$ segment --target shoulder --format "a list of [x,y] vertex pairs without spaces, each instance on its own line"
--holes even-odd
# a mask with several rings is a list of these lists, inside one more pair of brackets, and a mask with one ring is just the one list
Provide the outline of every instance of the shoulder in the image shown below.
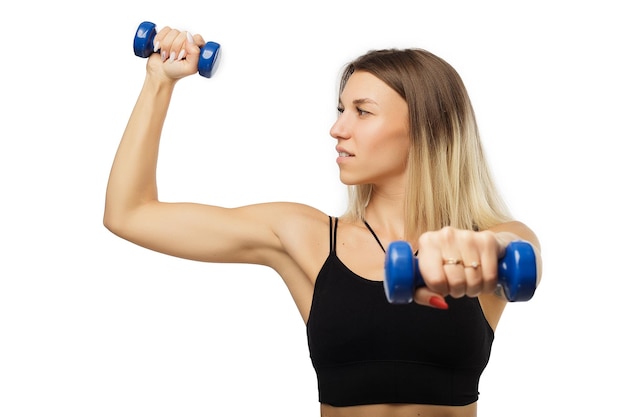
[[320,242],[324,242],[328,240],[328,236],[331,216],[316,208],[304,204],[285,202],[268,203],[266,208],[272,212],[273,222],[272,228],[286,249],[310,250],[310,245],[317,246]]
[[539,239],[533,230],[528,226],[524,223],[520,221],[513,220],[508,222],[503,223],[490,227],[489,230],[495,233],[509,233],[513,235],[517,238],[528,242],[532,244],[536,249],[540,249],[540,244]]
[[[239,214],[235,217],[241,221],[241,227],[249,226],[256,233],[267,237],[262,239],[274,242],[267,248],[273,251],[282,252],[292,257],[296,257],[300,254],[309,252],[323,242],[327,242],[328,238],[330,219],[329,215],[316,208],[305,204],[289,202],[270,202],[238,207]],[[249,240],[254,243],[255,237],[251,236]],[[251,231],[241,231],[249,236]]]
[[268,202],[254,204],[238,207],[234,209],[235,213],[234,217],[240,220],[243,224],[256,224],[263,227],[271,229],[277,235],[282,235],[281,232],[304,229],[308,229],[312,224],[323,223],[328,223],[329,215],[314,207],[300,203],[288,202]]
[[[272,225],[272,231],[275,235],[279,245],[276,251],[271,251],[268,255],[266,265],[270,266],[280,274],[296,298],[296,294],[301,294],[303,287],[307,291],[312,291],[312,286],[319,271],[330,251],[330,237],[331,216],[317,209],[307,205],[296,203],[277,202],[279,203],[267,203],[260,209],[271,211]],[[310,299],[307,295],[306,300]]]
[[314,207],[305,204],[290,202],[269,202],[255,205],[256,209],[266,212],[268,216],[272,218],[272,224],[275,229],[287,228],[291,229],[296,228],[308,228],[313,224],[317,224],[321,223],[328,224],[330,215]]

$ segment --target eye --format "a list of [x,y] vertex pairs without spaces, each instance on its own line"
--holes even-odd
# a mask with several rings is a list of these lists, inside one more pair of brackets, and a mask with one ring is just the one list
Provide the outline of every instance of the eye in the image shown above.
[[356,110],[360,117],[361,116],[365,116],[371,113],[358,107],[357,106]]
[[341,114],[343,113],[345,109],[343,107],[339,106],[337,107],[337,111],[340,115]]

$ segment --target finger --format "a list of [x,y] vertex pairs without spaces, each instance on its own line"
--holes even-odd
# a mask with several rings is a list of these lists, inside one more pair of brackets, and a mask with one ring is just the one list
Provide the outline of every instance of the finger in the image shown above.
[[419,252],[419,269],[422,276],[427,287],[433,291],[444,296],[449,294],[448,284],[445,273],[442,266],[441,257],[441,251],[435,233],[431,232],[426,232],[420,236],[418,244]]
[[[181,34],[181,40],[182,44],[180,52],[178,53],[177,60],[187,59],[191,59],[195,63],[199,58],[200,52],[200,48],[198,44],[199,41],[202,41],[202,37],[199,35],[192,35],[190,32],[186,31]],[[204,46],[203,42],[200,46]]]
[[180,51],[178,54],[176,59],[180,61],[185,58],[188,54],[193,55],[195,54],[197,48],[194,43],[191,33],[186,31],[182,33],[183,39],[181,40],[181,44]]
[[461,255],[456,255],[458,256],[446,257],[442,260],[442,267],[446,276],[450,295],[455,298],[459,298],[465,295],[467,291],[467,284],[465,271]]
[[414,295],[414,302],[418,304],[428,306],[439,309],[444,310],[448,309],[448,304],[443,296],[433,291],[426,287],[422,287],[417,289]]
[[[466,281],[466,295],[470,297],[475,297],[483,292],[484,284],[481,267],[480,261],[473,260],[475,261],[464,261],[464,270]],[[481,259],[476,256],[468,259]]]
[[465,282],[465,295],[471,297],[475,297],[480,294],[483,290],[484,285],[482,273],[482,267],[481,262],[482,260],[480,247],[475,244],[469,244],[462,247],[463,270]]
[[196,46],[200,48],[204,46],[206,43],[201,35],[197,34],[196,34],[192,36],[193,42]]
[[169,26],[166,26],[158,30],[157,33],[154,38],[153,43],[154,48],[154,52],[158,52],[161,48],[163,41],[167,34],[172,30]]
[[449,294],[450,292],[448,280],[442,264],[440,251],[429,248],[420,249],[418,266],[422,277],[426,286],[434,292],[445,296]]
[[477,247],[480,252],[480,270],[482,282],[482,292],[487,293],[492,293],[497,288],[498,270],[498,260],[500,253],[499,243],[495,235],[492,232],[487,231],[481,232],[476,235],[476,241]]
[[186,54],[187,32],[180,32],[173,41],[170,50],[170,56],[169,58],[170,62],[183,59]]
[[496,289],[498,282],[498,252],[497,248],[492,250],[483,250],[481,257],[481,271],[483,283],[483,292],[488,293],[492,293]]
[[168,31],[164,34],[160,40],[160,45],[161,57],[162,61],[171,60],[175,59],[175,57],[180,50],[180,47],[184,38],[180,39],[181,32],[179,30],[173,29],[168,28]]
[[450,295],[455,298],[459,298],[465,295],[466,287],[465,276],[462,263],[462,253],[458,243],[460,239],[458,230],[448,227],[444,227],[438,231],[425,233],[420,236],[419,246],[420,250],[420,270],[427,286],[431,289],[443,295]]

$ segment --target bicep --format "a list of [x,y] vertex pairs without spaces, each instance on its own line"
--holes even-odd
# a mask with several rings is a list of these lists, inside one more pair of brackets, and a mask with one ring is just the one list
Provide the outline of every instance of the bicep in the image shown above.
[[280,250],[281,244],[273,228],[276,217],[280,211],[271,204],[254,205],[235,208],[228,208],[192,203],[171,203],[155,202],[143,205],[129,214],[123,223],[110,228],[112,232],[123,238],[141,246],[155,251],[182,258],[208,262],[237,263],[250,263],[267,264],[267,252]]

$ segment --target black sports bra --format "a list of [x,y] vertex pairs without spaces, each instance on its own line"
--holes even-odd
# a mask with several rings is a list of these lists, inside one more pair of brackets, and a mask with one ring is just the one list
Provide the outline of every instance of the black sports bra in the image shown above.
[[477,400],[479,379],[489,359],[494,333],[485,318],[478,300],[474,298],[447,299],[449,310],[441,310],[416,304],[402,305],[389,304],[385,297],[382,282],[369,280],[355,274],[343,264],[336,254],[336,233],[338,220],[330,218],[330,253],[317,278],[307,328],[307,334],[311,360],[318,377],[319,402],[336,406],[349,406],[371,404],[412,404],[467,405]]

